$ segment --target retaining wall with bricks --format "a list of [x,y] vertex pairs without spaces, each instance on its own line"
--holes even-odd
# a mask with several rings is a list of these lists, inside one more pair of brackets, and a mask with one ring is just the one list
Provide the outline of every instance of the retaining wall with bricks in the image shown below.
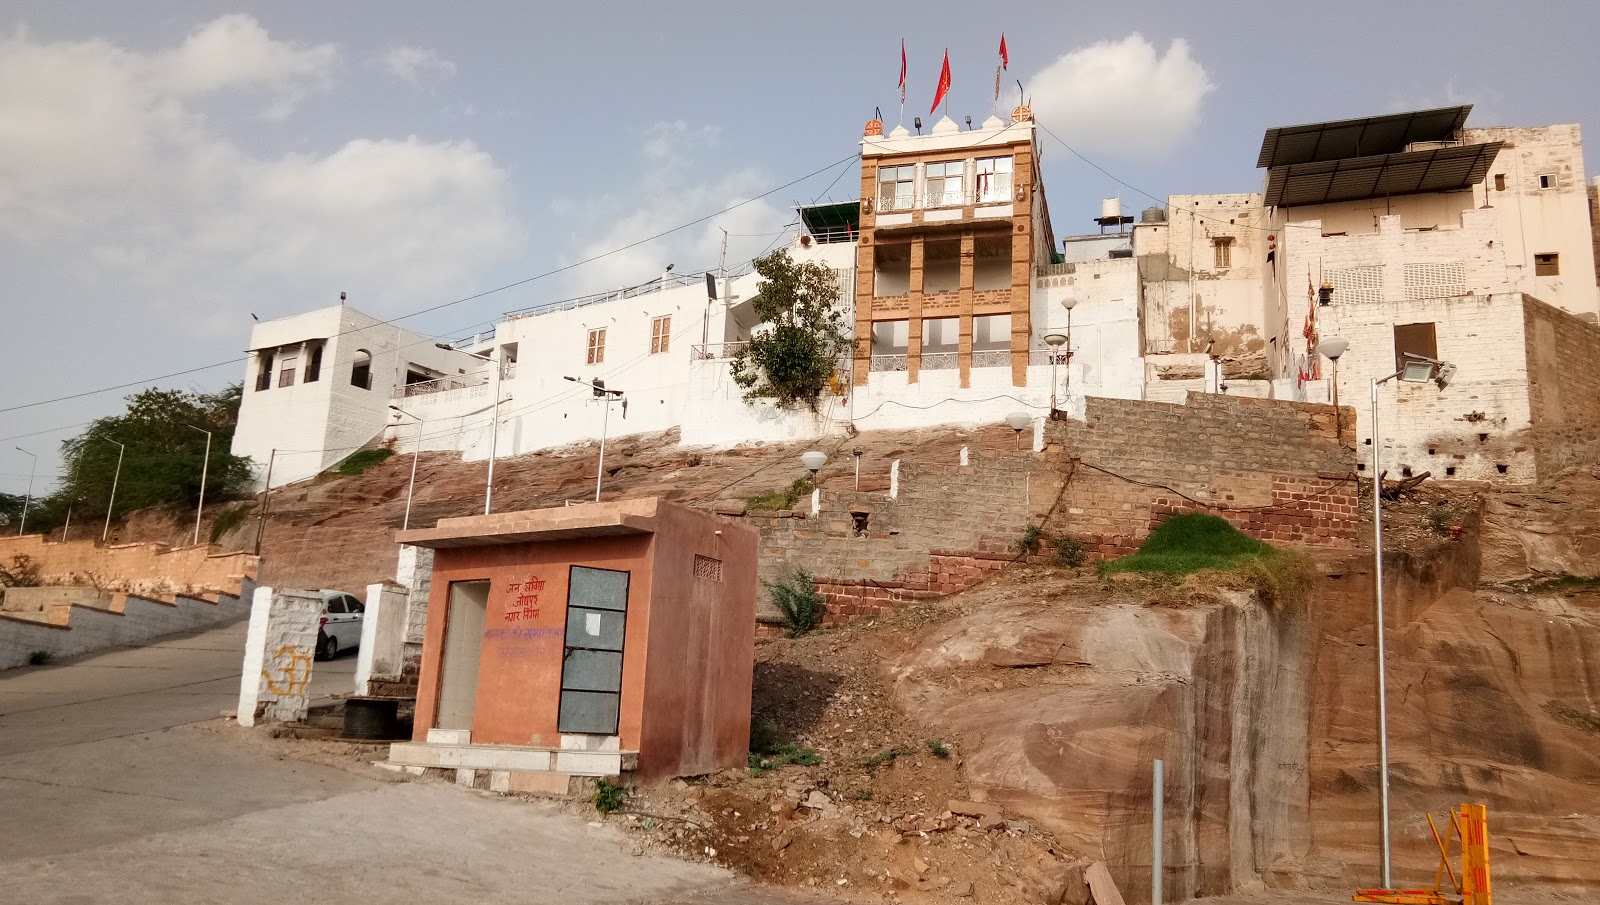
[[[1359,482],[1355,479],[1354,412],[1345,407],[1341,426],[1331,406],[1195,394],[1186,405],[1089,398],[1084,421],[1051,422],[1043,452],[993,453],[971,459],[971,465],[901,465],[896,494],[823,491],[816,514],[750,513],[762,531],[761,577],[769,581],[796,566],[810,572],[827,604],[824,623],[835,624],[873,616],[904,603],[964,590],[1020,558],[1019,543],[1030,525],[1042,527],[1046,537],[1068,535],[1084,544],[1091,559],[1132,553],[1168,516],[1185,512],[1208,512],[1224,517],[1243,532],[1278,545],[1353,549],[1359,536]],[[764,594],[759,611],[764,622],[782,621]],[[1047,542],[1028,559],[1047,562],[1053,552]]]

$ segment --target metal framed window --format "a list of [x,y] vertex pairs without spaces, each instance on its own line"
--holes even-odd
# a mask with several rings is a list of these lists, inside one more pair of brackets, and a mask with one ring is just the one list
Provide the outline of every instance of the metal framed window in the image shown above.
[[1004,157],[978,158],[975,163],[975,192],[977,204],[1011,202],[1013,158],[1009,156]]
[[558,710],[558,731],[562,733],[616,735],[619,728],[622,673],[630,572],[574,565],[570,567],[561,689]]
[[927,164],[925,170],[925,187],[924,194],[926,207],[958,206],[964,203],[964,188],[965,162],[960,160]]
[[1535,276],[1558,276],[1560,272],[1558,253],[1543,253],[1534,255]]
[[667,315],[653,318],[651,333],[651,354],[658,354],[667,352],[669,348],[671,325],[671,315]]
[[588,331],[588,337],[586,363],[591,365],[603,363],[604,359],[606,334],[606,328],[596,328]]
[[280,365],[278,387],[292,387],[295,383],[298,370],[298,357],[290,356],[283,359]]
[[914,204],[915,165],[904,165],[892,167],[878,167],[879,191],[879,211],[910,210]]
[[1396,371],[1402,370],[1405,365],[1407,353],[1431,359],[1438,359],[1435,322],[1410,324],[1398,324],[1393,326]]
[[1231,268],[1231,254],[1235,239],[1231,237],[1214,237],[1212,241],[1214,252],[1214,269],[1221,270]]
[[312,346],[309,351],[308,360],[302,381],[304,383],[311,383],[319,381],[323,354],[323,347],[320,343]]
[[270,351],[261,351],[257,353],[258,363],[258,372],[255,385],[256,391],[264,391],[271,388],[274,362],[274,353]]

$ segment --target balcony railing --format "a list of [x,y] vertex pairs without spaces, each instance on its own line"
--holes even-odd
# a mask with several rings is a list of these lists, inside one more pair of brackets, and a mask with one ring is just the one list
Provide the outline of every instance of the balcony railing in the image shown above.
[[958,352],[937,352],[929,353],[925,352],[920,357],[920,368],[924,370],[939,370],[956,369],[958,365]]
[[735,358],[749,347],[750,343],[746,341],[737,341],[724,343],[696,344],[691,347],[691,360],[722,360]]
[[888,355],[871,355],[870,370],[874,372],[882,372],[905,371],[908,366],[908,356],[904,354],[892,354]]
[[1067,351],[1033,350],[1029,352],[1029,365],[1049,365],[1054,364],[1060,366],[1069,365],[1071,354]]
[[489,382],[487,376],[477,375],[467,375],[465,376],[449,376],[427,381],[408,384],[397,389],[395,398],[405,398],[429,395],[459,389],[485,385]]
[[1011,350],[981,350],[972,352],[972,368],[1010,367],[1011,362]]
[[880,195],[878,201],[878,212],[883,213],[910,211],[916,209],[934,209],[1007,204],[1013,202],[1011,186],[1008,180],[1004,185],[996,185],[982,192],[964,191],[945,191],[929,194],[907,196],[901,195]]

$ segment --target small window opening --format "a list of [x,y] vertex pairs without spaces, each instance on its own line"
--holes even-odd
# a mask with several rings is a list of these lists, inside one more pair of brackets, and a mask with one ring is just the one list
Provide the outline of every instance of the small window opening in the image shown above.
[[271,388],[272,382],[274,356],[273,352],[258,352],[258,372],[255,387],[256,391],[263,391]]
[[1409,478],[1413,476],[1413,472],[1410,466],[1403,466],[1401,470],[1402,472],[1402,477]]
[[1226,269],[1231,267],[1231,254],[1234,241],[1234,237],[1217,237],[1212,239],[1214,251],[1214,263],[1215,269]]
[[1372,441],[1370,438],[1363,440],[1363,444],[1365,445],[1369,445],[1369,447],[1372,443]]
[[1494,179],[1495,190],[1503,192],[1506,188],[1505,174],[1495,174]]
[[323,352],[323,346],[319,344],[311,347],[308,356],[308,361],[303,378],[303,383],[311,383],[319,381]]
[[1560,274],[1559,263],[1559,254],[1555,253],[1534,254],[1535,276],[1556,276]]
[[1430,447],[1428,450],[1428,455],[1433,456],[1438,454],[1436,448]]
[[1540,190],[1558,188],[1558,176],[1555,174],[1542,174],[1538,176]]
[[1455,466],[1446,466],[1445,472],[1447,476],[1454,476],[1457,470]]
[[1367,466],[1363,463],[1358,463],[1357,468],[1358,471],[1365,471]]
[[1505,474],[1509,472],[1508,471],[1509,465],[1501,463],[1497,463],[1496,466],[1497,472],[1501,474]]
[[868,529],[870,514],[866,512],[853,511],[851,514],[855,536],[864,536],[868,533]]
[[604,363],[606,332],[605,327],[588,330],[586,363],[591,365]]
[[1478,439],[1480,443],[1486,442],[1489,438],[1489,434],[1485,433],[1478,433]]
[[363,349],[358,349],[356,358],[352,365],[350,385],[366,390],[371,390],[371,360],[370,351]]

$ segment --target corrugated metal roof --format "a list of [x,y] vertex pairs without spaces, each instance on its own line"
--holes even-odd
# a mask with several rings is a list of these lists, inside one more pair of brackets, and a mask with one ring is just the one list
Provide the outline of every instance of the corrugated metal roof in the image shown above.
[[1257,166],[1266,168],[1398,153],[1412,143],[1451,140],[1464,126],[1472,107],[1465,105],[1355,119],[1272,128],[1265,133]]
[[1489,167],[1502,147],[1501,141],[1408,152],[1279,166],[1269,168],[1265,202],[1269,206],[1293,206],[1347,201],[1412,194],[1462,190],[1483,181]]

